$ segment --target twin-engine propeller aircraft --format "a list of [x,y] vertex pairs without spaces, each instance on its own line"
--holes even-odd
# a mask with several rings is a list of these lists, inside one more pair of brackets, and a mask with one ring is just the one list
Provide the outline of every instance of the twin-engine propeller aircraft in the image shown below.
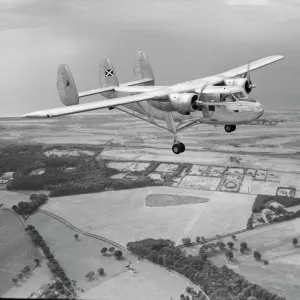
[[[106,108],[111,109],[115,108],[167,130],[174,134],[175,139],[172,149],[175,154],[179,154],[185,151],[185,145],[178,140],[177,133],[198,124],[224,125],[225,131],[229,133],[235,131],[237,124],[249,123],[263,115],[264,110],[261,104],[248,95],[254,87],[250,78],[250,71],[254,70],[283,59],[283,56],[277,55],[267,57],[228,71],[212,76],[188,81],[170,86],[154,86],[155,81],[149,60],[143,51],[137,52],[134,68],[135,81],[119,84],[113,65],[107,57],[103,57],[99,67],[99,79],[100,87],[96,89],[78,93],[74,80],[67,65],[59,64],[57,75],[57,87],[60,100],[66,107],[37,111],[22,116],[26,118],[49,118]],[[88,103],[79,104],[79,98],[99,94],[108,99]],[[165,121],[166,126],[157,123],[156,120]]]

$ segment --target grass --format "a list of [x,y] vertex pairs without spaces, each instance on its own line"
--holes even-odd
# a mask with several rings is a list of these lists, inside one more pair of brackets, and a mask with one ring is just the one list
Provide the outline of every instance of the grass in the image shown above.
[[[195,240],[196,236],[203,236],[210,237],[215,235],[244,229],[251,212],[251,209],[255,196],[251,195],[241,195],[234,193],[227,193],[176,188],[166,187],[150,187],[139,189],[97,193],[53,198],[44,205],[43,209],[62,217],[82,230],[101,235],[125,246],[130,241],[135,241],[147,238],[163,238],[173,240],[176,244],[180,244],[183,237],[189,237]],[[150,194],[185,195],[210,199],[207,203],[191,204],[163,207],[146,207],[146,199]]]
[[[299,255],[300,247],[294,247],[291,240],[295,237],[300,237],[300,218],[292,221],[265,227],[242,233],[237,235],[237,240],[234,241],[230,237],[223,240],[227,245],[227,241],[233,241],[236,247],[233,249],[234,258],[230,261],[226,259],[224,253],[219,251],[209,254],[209,258],[215,265],[220,266],[225,264],[244,277],[251,282],[256,283],[267,289],[269,291],[285,297],[289,300],[299,300],[300,288],[300,264]],[[246,241],[251,251],[247,251],[242,255],[239,250],[239,246],[242,241]],[[197,254],[200,246],[195,246],[186,248],[187,252],[193,255]],[[259,251],[263,257],[261,261],[257,261],[252,257],[255,250]],[[270,265],[264,265],[263,262],[266,258]]]
[[137,300],[144,299],[142,300],[165,299],[180,299],[180,294],[184,293],[187,286],[192,286],[197,291],[198,287],[192,284],[187,280],[176,273],[170,272],[160,267],[145,261],[137,262],[130,266],[139,271],[135,276],[129,271],[121,274],[101,284],[80,295],[80,299],[108,299],[119,300],[128,299]]
[[39,251],[35,248],[30,239],[25,233],[23,224],[18,215],[11,211],[4,208],[0,213],[0,226],[1,230],[0,237],[0,298],[14,286],[12,279],[20,270],[26,266],[30,266],[31,267],[35,265],[34,260],[35,258],[41,259],[42,257]]
[[[81,235],[77,241],[74,238],[75,231],[59,221],[47,215],[40,213],[36,213],[27,220],[28,223],[36,227],[39,232],[50,248],[55,258],[62,266],[69,278],[77,281],[77,286],[84,289],[88,289],[100,283],[126,271],[125,265],[127,265],[129,260],[133,261],[137,258],[127,253],[123,253],[124,259],[118,260],[112,255],[102,255],[100,252],[103,246],[108,248],[112,245],[93,238]],[[86,280],[85,275],[90,271],[94,271],[96,274],[99,267],[104,268],[105,275],[103,276],[96,275],[94,280]]]

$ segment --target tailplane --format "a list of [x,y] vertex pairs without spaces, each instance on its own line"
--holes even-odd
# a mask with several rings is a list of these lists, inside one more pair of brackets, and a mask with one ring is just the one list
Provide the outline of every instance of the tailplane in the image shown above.
[[137,81],[142,80],[141,84],[144,85],[153,86],[155,83],[155,81],[151,65],[149,60],[146,54],[142,51],[138,51],[135,59],[133,72],[135,77]]
[[112,89],[108,91],[101,92],[100,94],[106,98],[115,98],[118,96],[116,91],[112,88],[120,86],[119,85],[118,78],[117,78],[115,70],[112,64],[108,58],[108,57],[104,56],[101,61],[99,65],[99,80],[100,88],[107,88],[111,87]]

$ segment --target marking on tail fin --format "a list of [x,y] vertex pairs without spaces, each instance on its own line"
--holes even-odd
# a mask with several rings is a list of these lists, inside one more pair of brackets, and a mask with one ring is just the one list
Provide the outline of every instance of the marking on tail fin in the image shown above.
[[109,76],[113,76],[114,74],[114,73],[113,69],[106,69],[105,72],[105,77]]
[[62,64],[58,66],[57,77],[57,88],[60,100],[66,106],[75,105],[79,103],[79,99],[77,89],[72,75],[67,65]]
[[114,87],[118,87],[119,85],[118,79],[116,75],[116,73],[112,64],[108,58],[108,57],[104,56],[101,61],[99,65],[99,82],[100,88],[107,88],[111,87],[111,90],[101,92],[100,94],[104,97],[110,99],[118,97],[118,93],[114,90]]

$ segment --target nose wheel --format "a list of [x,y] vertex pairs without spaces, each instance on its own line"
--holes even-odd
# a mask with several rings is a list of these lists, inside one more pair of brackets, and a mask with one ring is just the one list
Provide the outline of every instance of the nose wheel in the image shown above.
[[185,145],[183,143],[179,142],[175,143],[172,147],[172,149],[173,153],[178,154],[183,153],[185,150]]
[[227,133],[228,133],[232,132],[236,130],[236,125],[225,125],[224,128]]

